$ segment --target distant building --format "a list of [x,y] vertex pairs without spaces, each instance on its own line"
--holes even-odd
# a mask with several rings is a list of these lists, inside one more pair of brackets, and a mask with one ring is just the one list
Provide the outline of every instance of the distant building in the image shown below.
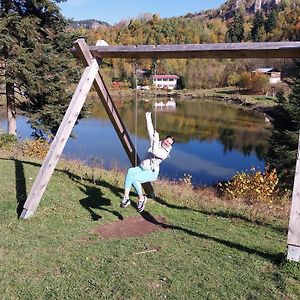
[[153,83],[157,88],[164,89],[170,89],[168,90],[176,89],[177,87],[177,80],[180,78],[176,75],[154,75],[153,78]]
[[264,74],[268,76],[269,76],[269,83],[272,84],[276,84],[280,82],[281,82],[281,72],[277,69],[269,67],[270,68],[259,68],[253,71],[255,72]]

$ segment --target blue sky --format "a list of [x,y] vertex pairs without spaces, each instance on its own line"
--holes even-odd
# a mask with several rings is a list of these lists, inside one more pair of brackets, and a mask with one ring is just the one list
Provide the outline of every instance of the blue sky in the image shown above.
[[162,18],[184,15],[190,12],[192,13],[204,10],[218,7],[227,0],[211,0],[207,1],[203,0],[68,0],[67,2],[59,4],[62,13],[65,17],[75,19],[73,20],[94,19],[107,22],[113,25],[114,24],[122,20],[136,17],[144,13],[159,13]]

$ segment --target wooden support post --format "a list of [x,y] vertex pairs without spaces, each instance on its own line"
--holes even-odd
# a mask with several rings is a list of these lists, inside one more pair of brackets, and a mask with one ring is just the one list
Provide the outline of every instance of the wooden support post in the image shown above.
[[300,259],[300,135],[299,133],[298,150],[297,157],[295,174],[293,190],[292,198],[292,202],[290,212],[290,217],[288,231],[288,248],[287,259],[298,262]]
[[98,71],[99,66],[95,58],[93,59],[90,65],[86,68],[76,89],[62,122],[52,143],[45,159],[41,167],[33,185],[30,193],[24,205],[24,207],[20,217],[26,219],[33,215],[36,210],[57,163],[60,157],[64,147],[69,137],[77,119],[96,75]]
[[[140,159],[133,144],[125,126],[122,121],[122,120],[103,80],[99,72],[98,73],[94,81],[94,87],[109,117],[120,140],[131,163],[134,167],[140,163]],[[76,51],[77,56],[82,60],[85,66],[89,66],[93,58],[90,52],[89,48],[84,39],[78,39],[74,44]],[[143,187],[146,193],[151,196],[154,196],[154,191],[152,185],[148,182],[143,184]]]

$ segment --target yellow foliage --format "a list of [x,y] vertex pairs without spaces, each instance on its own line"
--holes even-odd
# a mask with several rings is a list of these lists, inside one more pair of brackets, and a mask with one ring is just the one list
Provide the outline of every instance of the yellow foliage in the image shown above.
[[230,199],[242,198],[245,199],[246,203],[251,204],[258,202],[271,203],[275,200],[278,194],[276,187],[278,183],[278,179],[276,169],[270,170],[266,166],[264,174],[260,171],[256,171],[256,170],[253,166],[249,174],[243,172],[239,172],[233,176],[232,180],[224,184],[219,184],[220,188],[224,195]]
[[178,180],[180,180],[182,184],[192,186],[192,175],[184,173],[183,177]]
[[44,140],[40,139],[35,139],[37,140],[26,140],[23,144],[22,146],[23,154],[26,156],[38,158],[42,158],[45,157],[48,151],[50,146],[48,142]]

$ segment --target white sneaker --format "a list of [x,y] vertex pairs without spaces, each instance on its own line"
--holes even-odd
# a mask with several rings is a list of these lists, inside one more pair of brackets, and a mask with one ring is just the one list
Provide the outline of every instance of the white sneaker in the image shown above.
[[131,202],[129,199],[129,198],[124,197],[121,201],[120,206],[121,208],[125,208],[129,206]]
[[145,196],[144,195],[143,200],[138,201],[137,206],[137,211],[140,212],[141,212],[145,209],[145,205],[147,201],[147,197]]

